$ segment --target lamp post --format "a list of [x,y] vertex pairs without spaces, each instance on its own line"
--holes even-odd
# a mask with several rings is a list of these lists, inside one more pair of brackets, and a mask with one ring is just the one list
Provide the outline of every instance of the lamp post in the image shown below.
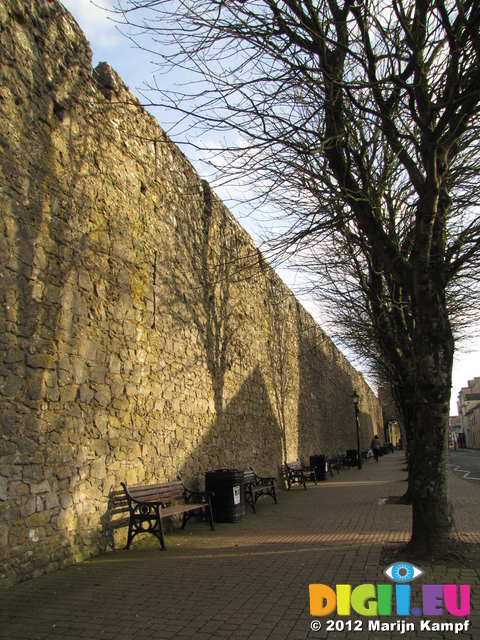
[[359,400],[359,396],[355,390],[352,395],[352,399],[354,404],[355,410],[356,427],[357,441],[357,452],[358,470],[362,469],[362,463],[360,451],[360,447],[359,424],[359,411],[358,406]]

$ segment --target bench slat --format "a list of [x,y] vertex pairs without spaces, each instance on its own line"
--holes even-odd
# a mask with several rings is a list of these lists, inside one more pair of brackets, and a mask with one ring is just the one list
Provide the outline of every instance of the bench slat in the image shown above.
[[209,503],[203,502],[205,503],[192,503],[181,505],[176,505],[168,507],[161,508],[161,512],[162,516],[169,517],[167,516],[177,515],[186,512],[193,511],[197,509],[201,509]]
[[164,491],[157,489],[150,489],[143,491],[139,490],[135,491],[127,490],[132,498],[137,501],[154,502],[169,502],[175,500],[182,499],[184,494],[183,487],[178,489],[169,489]]
[[167,489],[171,487],[181,487],[183,490],[183,483],[180,481],[174,481],[170,482],[160,483],[146,485],[138,484],[132,485],[128,485],[129,490],[148,489]]
[[183,484],[178,481],[177,482],[165,483],[146,485],[134,485],[128,486],[128,490],[131,495],[135,494],[135,495],[139,494],[150,493],[154,494],[157,493],[165,493],[174,492],[178,491],[183,492],[184,488]]
[[256,482],[255,481],[256,475],[254,471],[253,470],[249,470],[244,472],[244,482],[247,484]]

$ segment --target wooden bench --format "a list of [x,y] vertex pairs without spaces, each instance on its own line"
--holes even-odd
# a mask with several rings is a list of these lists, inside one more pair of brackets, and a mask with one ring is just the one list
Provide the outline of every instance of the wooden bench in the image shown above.
[[252,468],[244,472],[245,496],[245,502],[251,505],[254,513],[256,513],[256,500],[262,495],[269,495],[274,499],[275,505],[277,502],[274,483],[277,479],[273,477],[261,477],[256,474]]
[[336,456],[329,457],[327,462],[328,464],[328,469],[330,473],[330,474],[333,478],[333,472],[334,468],[337,472],[337,474],[339,474],[340,468],[345,465],[344,464],[341,454],[337,454]]
[[182,514],[182,529],[184,529],[187,521],[192,517],[201,515],[210,522],[211,530],[215,529],[211,504],[212,492],[196,492],[188,490],[180,480],[171,482],[148,485],[135,485],[127,487],[126,483],[121,482],[128,505],[129,516],[127,544],[125,548],[129,549],[131,542],[138,534],[149,533],[155,536],[160,542],[162,549],[166,549],[164,537],[163,518]]
[[316,474],[314,469],[304,465],[298,460],[291,462],[285,462],[285,466],[288,488],[289,490],[294,483],[303,484],[305,491],[306,489],[306,480],[313,480],[317,486]]

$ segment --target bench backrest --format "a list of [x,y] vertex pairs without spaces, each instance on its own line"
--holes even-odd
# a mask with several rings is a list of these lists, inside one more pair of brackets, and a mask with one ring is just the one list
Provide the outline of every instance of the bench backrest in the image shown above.
[[288,462],[289,463],[286,462],[285,464],[288,470],[297,471],[301,471],[303,468],[301,462],[297,460],[298,461]]
[[126,494],[131,497],[134,501],[147,502],[157,502],[168,503],[183,499],[184,495],[184,487],[182,481],[174,481],[174,482],[154,484],[150,485],[138,485],[128,486],[124,483],[122,483]]
[[254,471],[252,470],[247,470],[249,471],[244,471],[244,480],[245,484],[255,484],[256,482],[256,476]]

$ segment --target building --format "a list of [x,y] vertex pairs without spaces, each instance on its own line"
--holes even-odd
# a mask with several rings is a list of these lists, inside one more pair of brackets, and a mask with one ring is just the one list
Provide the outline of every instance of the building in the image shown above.
[[462,420],[461,416],[450,416],[449,423],[449,447],[452,449],[465,448],[465,441],[462,426]]
[[457,404],[459,417],[461,418],[461,424],[464,440],[464,446],[468,448],[473,448],[480,449],[480,377],[476,377],[468,382],[468,387],[464,388],[459,392]]

